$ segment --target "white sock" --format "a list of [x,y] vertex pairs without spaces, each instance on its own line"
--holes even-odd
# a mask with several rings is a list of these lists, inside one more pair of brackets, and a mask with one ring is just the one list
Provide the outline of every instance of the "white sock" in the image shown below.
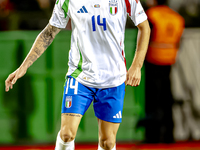
[[[105,150],[99,146],[101,145],[98,145],[98,150]],[[112,150],[116,150],[116,144],[112,149]]]
[[60,131],[59,130],[57,137],[55,150],[74,150],[74,140],[70,142],[65,142],[61,139],[60,135]]

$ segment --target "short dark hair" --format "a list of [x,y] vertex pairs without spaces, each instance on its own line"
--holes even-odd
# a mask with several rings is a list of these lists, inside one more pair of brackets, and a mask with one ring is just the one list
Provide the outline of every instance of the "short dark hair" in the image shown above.
[[167,4],[167,0],[157,0],[158,5],[160,5]]

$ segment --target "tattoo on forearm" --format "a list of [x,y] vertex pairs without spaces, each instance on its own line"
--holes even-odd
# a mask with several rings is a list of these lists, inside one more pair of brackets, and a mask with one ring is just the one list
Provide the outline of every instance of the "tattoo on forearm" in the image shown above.
[[30,60],[34,62],[37,58],[37,56],[35,55],[31,55],[29,58]]
[[41,33],[38,37],[33,47],[32,48],[33,52],[36,52],[34,53],[30,53],[30,54],[27,59],[27,67],[30,67],[36,59],[42,55],[42,54],[52,42],[54,40],[55,36],[60,30],[59,28],[54,27],[50,25],[48,25]]
[[60,30],[61,29],[48,25],[42,32],[40,35],[40,38],[39,36],[37,44],[34,50],[36,53],[36,54],[40,56],[47,48],[52,42],[54,40],[55,36]]
[[52,35],[52,33],[50,29],[48,29],[44,31],[41,37],[42,39],[41,38],[44,48],[46,49],[52,42],[54,38]]
[[27,58],[28,63],[28,67],[30,67],[37,58],[37,56],[33,54],[34,55],[32,55]]
[[38,56],[40,56],[42,52],[41,51],[37,46],[34,50]]
[[79,114],[74,114],[62,113],[62,115],[70,116],[77,117],[81,117],[81,115]]
[[52,26],[48,26],[43,32],[41,36],[42,40],[41,42],[42,42],[45,49],[50,45],[55,37],[56,36],[54,35],[58,33],[60,29],[57,28]]

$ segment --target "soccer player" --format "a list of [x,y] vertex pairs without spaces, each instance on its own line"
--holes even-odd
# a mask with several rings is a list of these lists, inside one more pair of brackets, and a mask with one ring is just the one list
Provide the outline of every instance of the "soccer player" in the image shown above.
[[[29,53],[19,68],[11,74],[8,77],[5,82],[7,92],[10,88],[12,89],[17,80],[25,74],[27,70],[33,63],[47,48],[61,29],[66,27],[70,22],[72,31],[71,40],[71,47],[69,53],[68,71],[66,76],[66,80],[64,88],[61,121],[61,128],[58,134],[56,144],[56,150],[74,150],[74,141],[78,127],[82,117],[92,102],[96,117],[98,118],[99,134],[99,143],[98,150],[116,150],[116,135],[120,124],[122,120],[122,116],[123,102],[125,90],[125,85],[136,86],[140,85],[141,75],[141,68],[143,64],[147,49],[150,34],[150,30],[146,15],[139,0],[106,0],[102,1],[96,0],[91,1],[87,0],[57,0],[55,6],[53,13],[48,25],[45,28],[37,37]],[[126,25],[127,13],[138,28],[138,36],[136,52],[131,66],[127,73],[125,64],[124,41],[125,23]]]

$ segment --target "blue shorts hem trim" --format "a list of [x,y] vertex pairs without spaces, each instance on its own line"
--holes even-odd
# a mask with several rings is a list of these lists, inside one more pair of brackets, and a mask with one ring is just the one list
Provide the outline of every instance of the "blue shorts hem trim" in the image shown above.
[[61,114],[66,113],[79,114],[83,116],[84,114],[79,112],[75,112],[71,111],[72,112],[68,111],[64,112],[65,111],[61,111]]
[[96,114],[95,116],[99,119],[107,122],[116,123],[121,123],[122,121],[122,119],[119,120],[121,121],[119,121],[115,120],[117,121],[111,120],[113,121],[106,119],[102,119],[104,118],[98,117]]

